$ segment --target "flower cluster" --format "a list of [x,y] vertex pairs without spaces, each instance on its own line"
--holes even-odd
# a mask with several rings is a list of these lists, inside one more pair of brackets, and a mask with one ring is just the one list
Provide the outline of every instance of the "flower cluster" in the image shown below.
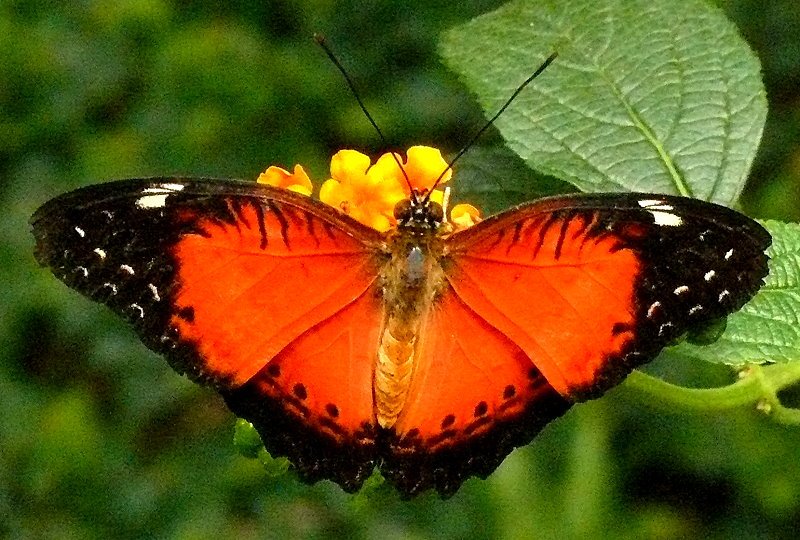
[[[398,154],[382,154],[373,165],[368,156],[354,150],[341,150],[332,157],[330,169],[331,177],[320,186],[319,199],[366,225],[380,231],[387,231],[397,225],[393,214],[396,203],[410,196],[409,185],[419,194],[427,194],[442,172],[446,170],[438,185],[445,184],[453,175],[438,149],[424,146],[415,146],[408,149],[406,161]],[[272,166],[259,176],[258,182],[280,187],[308,195],[312,193],[312,183],[301,165],[296,165],[293,174],[279,167]],[[480,220],[479,212],[470,204],[458,204],[450,211],[450,220],[455,228],[468,227]],[[430,200],[443,204],[444,192],[436,188],[430,195]]]

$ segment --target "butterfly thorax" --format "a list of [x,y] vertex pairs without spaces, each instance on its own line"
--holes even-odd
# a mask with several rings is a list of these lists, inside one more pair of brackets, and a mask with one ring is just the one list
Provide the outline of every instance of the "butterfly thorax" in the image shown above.
[[412,219],[406,226],[402,225],[388,235],[387,245],[391,258],[381,273],[383,298],[385,313],[374,379],[374,388],[377,420],[383,428],[391,428],[396,421],[406,400],[420,344],[418,340],[421,325],[443,286],[445,278],[439,261],[442,253],[442,243],[439,223],[426,223]]

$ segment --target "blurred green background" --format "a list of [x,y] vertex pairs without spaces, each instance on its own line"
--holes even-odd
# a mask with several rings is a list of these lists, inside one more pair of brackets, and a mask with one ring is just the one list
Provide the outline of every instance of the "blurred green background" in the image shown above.
[[[330,154],[347,146],[375,154],[383,149],[336,71],[310,37],[315,32],[325,33],[351,72],[367,104],[395,149],[426,142],[455,152],[484,118],[466,91],[440,64],[435,51],[438,33],[500,4],[489,0],[455,3],[408,2],[252,1],[222,3],[158,0],[46,2],[0,0],[0,221],[2,225],[0,315],[0,536],[12,538],[209,538],[320,537],[383,538],[758,537],[795,537],[800,529],[800,430],[774,424],[753,410],[710,415],[652,410],[623,386],[597,401],[579,406],[544,431],[534,443],[515,452],[488,481],[471,480],[448,502],[429,494],[404,503],[389,489],[377,488],[353,497],[325,481],[309,488],[290,475],[269,478],[257,462],[237,456],[231,443],[234,419],[216,395],[177,376],[106,309],[81,298],[34,264],[27,218],[40,203],[65,190],[113,178],[175,173],[253,178],[269,164],[307,163],[314,179],[325,179]],[[796,0],[719,0],[762,60],[770,104],[769,124],[742,205],[751,216],[800,219],[800,11]],[[655,368],[693,384],[724,384],[732,379],[722,368],[656,363]]]

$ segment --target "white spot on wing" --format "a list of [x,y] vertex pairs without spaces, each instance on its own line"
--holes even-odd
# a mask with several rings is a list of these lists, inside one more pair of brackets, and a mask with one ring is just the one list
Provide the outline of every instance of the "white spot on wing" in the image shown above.
[[734,249],[732,248],[726,252],[724,258],[726,259],[724,260],[729,260],[733,254],[734,253]]
[[144,310],[142,307],[135,303],[129,305],[132,310],[134,310],[138,312],[139,319],[144,318]]
[[143,196],[138,199],[135,204],[140,208],[163,208],[169,195],[183,190],[186,186],[175,183],[164,183],[153,185],[142,190]]
[[680,295],[685,293],[689,291],[689,287],[685,285],[682,285],[678,287],[672,292],[676,295]]
[[149,282],[148,287],[152,294],[156,302],[160,301],[161,299],[157,289],[156,286]]
[[676,214],[670,212],[658,210],[650,210],[656,224],[662,226],[681,226],[683,222],[682,218]]
[[109,288],[111,291],[112,296],[117,294],[117,288],[115,284],[108,282],[107,282],[103,284],[103,288]]
[[166,199],[169,194],[160,194],[158,195],[146,195],[139,198],[135,203],[137,207],[145,209],[160,208],[164,207],[166,203]]
[[702,305],[698,305],[700,304],[693,306],[689,311],[689,316],[694,315],[699,312],[703,310],[703,309]]
[[648,209],[652,207],[659,207],[664,205],[663,200],[655,199],[642,199],[637,201],[640,207]]
[[159,185],[163,189],[173,191],[180,191],[184,189],[185,185],[174,183],[166,183],[162,184]]
[[717,273],[713,270],[709,270],[704,276],[705,281],[709,282],[716,274]]
[[174,183],[164,183],[162,184],[155,184],[152,186],[143,189],[142,192],[146,194],[168,194],[181,191],[186,187],[180,184]]
[[106,252],[100,248],[96,248],[92,251],[96,254],[97,254],[100,259],[103,260],[106,258]]
[[649,307],[647,313],[647,317],[652,319],[653,317],[661,306],[661,304],[658,300]]
[[77,226],[73,228],[81,238],[85,237],[85,231],[81,228]]
[[126,264],[122,264],[119,269],[131,275],[134,275],[134,269],[130,266]]

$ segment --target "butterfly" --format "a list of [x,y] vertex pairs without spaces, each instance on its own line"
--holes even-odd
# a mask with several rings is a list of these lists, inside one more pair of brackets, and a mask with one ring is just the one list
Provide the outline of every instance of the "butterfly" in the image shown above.
[[767,272],[768,232],[758,223],[731,209],[699,200],[669,195],[632,193],[566,195],[546,198],[521,205],[467,227],[452,228],[441,205],[423,193],[406,193],[394,209],[394,226],[382,232],[323,202],[288,189],[242,181],[175,177],[125,180],[82,188],[47,201],[31,218],[37,260],[70,287],[107,306],[129,321],[147,347],[164,355],[175,370],[218,391],[232,411],[255,426],[272,456],[287,456],[303,481],[331,480],[350,493],[359,489],[375,468],[406,498],[433,488],[445,497],[454,493],[469,476],[488,477],[514,448],[528,443],[548,423],[582,400],[597,397],[688,331],[735,312],[757,292]]

